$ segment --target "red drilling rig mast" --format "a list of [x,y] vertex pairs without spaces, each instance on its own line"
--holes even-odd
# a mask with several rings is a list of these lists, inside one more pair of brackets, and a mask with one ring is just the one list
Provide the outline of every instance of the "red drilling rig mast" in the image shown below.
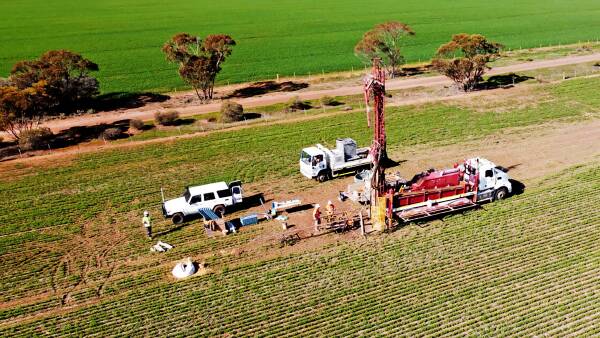
[[[365,77],[364,91],[367,115],[368,126],[371,127],[371,115],[373,115],[374,125],[373,124],[374,136],[370,151],[373,163],[371,185],[373,191],[371,201],[372,204],[377,204],[377,198],[385,196],[385,169],[383,165],[387,158],[386,145],[385,118],[384,106],[385,92],[385,72],[381,67],[379,59],[373,59],[372,73]],[[373,101],[373,112],[369,108],[369,102],[372,97]]]
[[[368,125],[371,127],[371,120],[373,121],[374,136],[370,151],[370,155],[372,159],[371,191],[370,195],[371,209],[370,215],[374,230],[384,231],[386,224],[386,209],[388,201],[385,197],[385,163],[387,159],[384,103],[385,95],[385,73],[381,66],[379,59],[373,59],[373,63],[372,74],[365,76],[364,85],[365,99]],[[373,108],[372,113],[369,108],[369,102],[372,97],[373,101]],[[371,114],[373,115],[373,119],[371,119]]]

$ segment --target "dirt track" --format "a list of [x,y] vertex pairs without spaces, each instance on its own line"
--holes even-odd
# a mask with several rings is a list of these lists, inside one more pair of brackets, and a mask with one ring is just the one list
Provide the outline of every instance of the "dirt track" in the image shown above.
[[[166,109],[157,104],[150,104],[141,108],[119,111],[114,111],[50,121],[44,124],[55,132],[77,126],[88,126],[128,119],[151,120],[155,111],[176,109],[182,117],[214,112],[219,110],[221,103],[217,102],[203,105],[191,104]],[[331,96],[337,96],[354,95],[362,93],[363,89],[360,83],[353,85],[341,84],[337,87],[331,82],[333,89],[312,90],[308,89],[291,92],[279,92],[245,98],[236,99],[237,102],[248,108],[268,105],[285,102],[297,96],[304,100],[317,99],[326,95]],[[505,73],[527,71],[537,69],[562,66],[572,64],[590,62],[600,60],[600,53],[581,56],[570,56],[558,59],[535,61],[507,66],[494,68],[489,71],[486,75],[496,75]],[[432,76],[428,77],[389,80],[386,84],[387,90],[393,90],[444,85],[451,84],[450,80],[443,76]]]

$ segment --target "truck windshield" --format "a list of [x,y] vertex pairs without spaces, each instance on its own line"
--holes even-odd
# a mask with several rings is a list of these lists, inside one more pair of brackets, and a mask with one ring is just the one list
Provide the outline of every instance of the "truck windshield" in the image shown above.
[[188,188],[186,188],[184,192],[183,196],[186,202],[189,202],[190,200],[191,195]]
[[301,161],[306,163],[309,164],[310,164],[310,162],[311,156],[307,153],[304,151],[301,152],[301,158],[300,156]]

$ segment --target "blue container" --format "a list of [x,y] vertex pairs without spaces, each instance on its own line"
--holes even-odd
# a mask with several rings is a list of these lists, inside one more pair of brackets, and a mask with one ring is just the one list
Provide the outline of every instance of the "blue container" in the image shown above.
[[242,226],[244,226],[256,224],[258,223],[258,215],[256,214],[252,214],[246,216],[240,217],[240,222]]

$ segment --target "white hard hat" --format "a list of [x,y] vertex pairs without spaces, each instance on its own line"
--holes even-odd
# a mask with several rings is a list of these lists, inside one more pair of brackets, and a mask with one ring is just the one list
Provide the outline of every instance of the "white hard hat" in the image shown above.
[[315,204],[315,208],[319,208],[321,206],[319,204]]
[[332,201],[330,200],[328,200],[327,204],[330,205],[332,204]]
[[148,216],[149,214],[150,213],[146,210],[145,212],[144,210],[144,216]]

